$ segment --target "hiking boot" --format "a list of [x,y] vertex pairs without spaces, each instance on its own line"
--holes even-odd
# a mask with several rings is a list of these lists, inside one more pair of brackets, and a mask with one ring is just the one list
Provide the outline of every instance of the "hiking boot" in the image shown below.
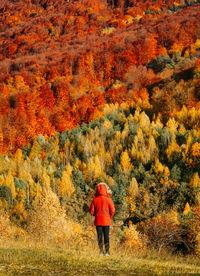
[[103,256],[104,254],[103,250],[102,252],[101,250],[100,255]]
[[107,252],[106,251],[105,256],[110,256],[110,254],[111,253]]

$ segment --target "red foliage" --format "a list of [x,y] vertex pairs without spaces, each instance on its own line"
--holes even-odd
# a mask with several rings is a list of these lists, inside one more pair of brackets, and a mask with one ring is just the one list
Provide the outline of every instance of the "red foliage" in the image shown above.
[[[160,55],[169,54],[172,47],[176,44],[180,47],[183,55],[199,37],[200,14],[199,9],[199,4],[183,9],[173,14],[167,9],[177,4],[172,0],[147,0],[120,0],[116,1],[98,0],[84,0],[80,1],[68,0],[22,0],[14,1],[9,0],[0,2],[0,82],[0,122],[0,150],[7,152],[28,143],[38,134],[51,135],[56,131],[61,132],[98,117],[106,102],[119,103],[131,100],[149,102],[149,96],[147,88],[160,80],[151,69],[147,69],[147,64]],[[190,105],[196,105],[199,95],[197,90],[197,97],[191,100]],[[18,87],[14,82],[16,75],[21,76]]]
[[54,107],[56,101],[54,97],[53,92],[47,85],[45,85],[41,87],[40,92],[40,108],[43,109],[43,108],[45,109],[52,110]]

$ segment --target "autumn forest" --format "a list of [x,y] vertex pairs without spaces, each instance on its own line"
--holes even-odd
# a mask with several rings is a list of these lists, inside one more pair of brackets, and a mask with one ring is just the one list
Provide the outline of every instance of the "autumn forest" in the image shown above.
[[[90,237],[90,228],[92,219],[88,211],[97,184],[101,181],[107,182],[112,191],[112,198],[116,206],[115,225],[124,225],[119,235],[119,242],[130,248],[145,250],[150,246],[159,249],[163,247],[174,253],[193,254],[200,256],[200,30],[200,1],[180,0],[147,0],[2,0],[0,4],[0,228],[3,232],[2,239],[10,237],[20,239],[30,236],[34,239],[48,239],[57,243],[73,236],[79,243],[84,241],[83,236]],[[56,226],[60,229],[59,236],[55,230]]]

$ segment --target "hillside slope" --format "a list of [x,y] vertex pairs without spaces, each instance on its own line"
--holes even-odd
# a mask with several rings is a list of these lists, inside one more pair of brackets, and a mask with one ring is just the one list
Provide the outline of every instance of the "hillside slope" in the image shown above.
[[[107,103],[134,102],[147,107],[152,103],[152,112],[162,112],[164,117],[168,118],[172,110],[181,108],[184,103],[189,108],[194,107],[199,108],[200,87],[199,80],[199,57],[200,43],[199,22],[200,4],[196,1],[169,2],[167,7],[164,1],[70,1],[59,0],[55,1],[20,1],[3,0],[0,5],[0,118],[0,151],[6,153],[27,144],[39,134],[51,136],[57,131],[61,132],[100,117],[102,108]],[[162,109],[157,108],[162,105]]]

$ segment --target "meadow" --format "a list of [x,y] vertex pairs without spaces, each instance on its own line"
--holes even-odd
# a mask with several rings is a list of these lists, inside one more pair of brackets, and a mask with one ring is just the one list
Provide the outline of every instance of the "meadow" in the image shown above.
[[87,247],[79,249],[67,249],[48,247],[36,245],[23,246],[16,245],[0,246],[0,275],[114,275],[185,275],[200,275],[200,265],[198,260],[195,256],[185,257],[172,256],[167,253],[163,252],[159,255],[155,252],[151,251],[141,254],[117,248],[113,249],[111,256],[107,257],[103,256],[99,256],[97,248]]

